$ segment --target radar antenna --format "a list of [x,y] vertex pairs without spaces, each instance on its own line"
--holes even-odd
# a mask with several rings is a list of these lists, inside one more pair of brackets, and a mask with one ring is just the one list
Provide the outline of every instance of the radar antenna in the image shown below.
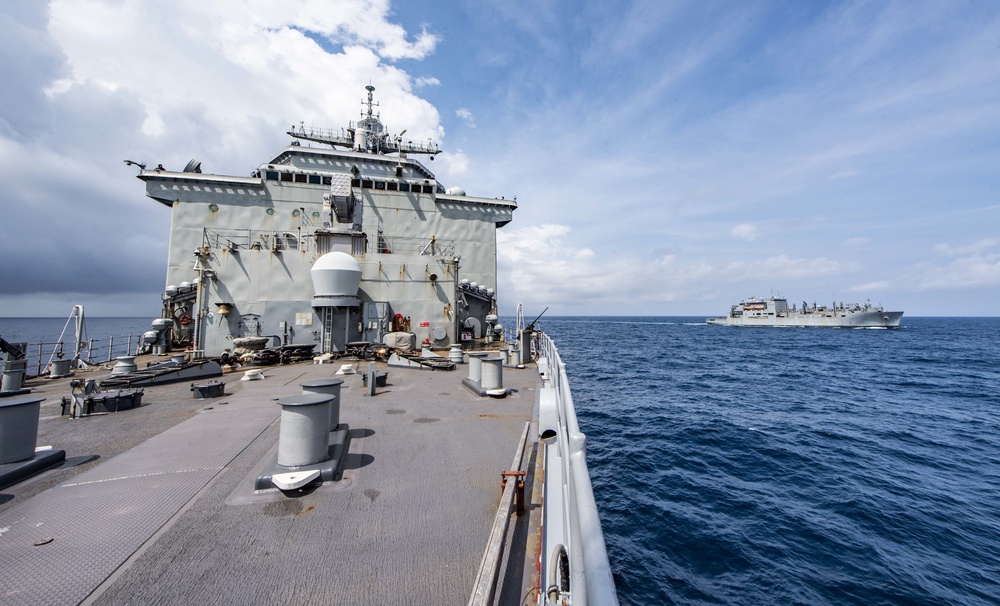
[[341,130],[311,128],[307,130],[301,122],[298,128],[294,126],[286,133],[294,138],[366,153],[377,154],[399,153],[402,161],[407,153],[426,154],[432,159],[442,151],[437,145],[429,141],[425,144],[403,139],[406,129],[396,136],[389,136],[380,120],[380,114],[374,111],[380,104],[374,100],[373,94],[375,87],[370,84],[365,87],[367,94],[367,100],[362,102],[363,107],[367,107],[367,113],[363,109],[361,113],[362,118],[355,124],[350,124],[345,133]]
[[365,87],[368,92],[367,97],[367,102],[362,102],[363,105],[367,105],[367,116],[369,119],[373,117],[373,106],[378,107],[380,103],[376,102],[373,103],[373,92],[376,88],[370,84]]

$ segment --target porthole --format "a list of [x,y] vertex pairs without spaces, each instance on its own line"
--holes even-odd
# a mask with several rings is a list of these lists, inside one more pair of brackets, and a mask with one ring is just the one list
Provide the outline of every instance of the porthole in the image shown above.
[[295,217],[299,217],[300,215],[300,211],[297,209],[296,209],[292,211],[292,216]]
[[265,212],[266,212],[267,215],[273,215],[274,213],[274,209],[272,208],[267,208]]
[[318,218],[320,217],[320,213],[317,211],[313,211],[312,213],[312,217],[314,218]]
[[209,210],[212,212],[214,212],[218,211],[219,207],[216,203],[211,203],[209,206]]

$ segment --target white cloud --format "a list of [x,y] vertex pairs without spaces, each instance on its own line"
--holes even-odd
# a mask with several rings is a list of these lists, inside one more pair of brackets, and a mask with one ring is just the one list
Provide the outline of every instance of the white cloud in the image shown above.
[[931,249],[940,257],[920,262],[905,267],[892,279],[882,280],[851,288],[852,291],[871,290],[893,290],[905,292],[948,291],[971,291],[1000,286],[1000,241],[989,239],[982,239],[971,244],[962,246],[954,246],[947,244],[936,245]]
[[748,241],[752,241],[757,238],[758,228],[751,224],[742,224],[735,227],[731,232],[732,235],[738,238]]
[[781,255],[749,261],[723,261],[714,263],[686,257],[676,251],[647,259],[636,256],[633,250],[610,256],[598,255],[592,248],[575,245],[573,229],[567,225],[545,224],[537,226],[501,230],[498,234],[500,288],[505,306],[520,303],[533,307],[559,304],[555,314],[605,313],[609,314],[650,313],[651,308],[667,315],[661,304],[676,301],[705,301],[723,285],[746,283],[757,289],[763,284],[790,284],[805,278],[853,273],[858,269],[857,264],[820,258],[797,258]]
[[420,89],[425,87],[438,86],[441,84],[438,78],[431,77],[418,77],[413,79],[414,88]]
[[[366,83],[374,84],[380,113],[392,133],[406,128],[413,139],[441,141],[444,134],[436,108],[413,93],[415,87],[437,84],[436,78],[415,78],[389,61],[421,60],[436,48],[437,38],[423,29],[412,36],[391,20],[388,0],[348,0],[335,6],[316,0],[306,0],[289,5],[231,0],[207,3],[191,0],[164,3],[124,0],[115,2],[54,0],[51,4],[24,2],[0,8],[0,49],[6,59],[0,66],[0,76],[8,84],[0,89],[0,178],[5,184],[4,237],[0,243],[0,254],[19,262],[0,264],[0,309],[9,310],[20,304],[12,298],[72,291],[123,305],[120,314],[132,314],[136,291],[156,302],[163,280],[169,211],[144,197],[144,187],[121,162],[127,159],[179,169],[194,155],[202,161],[205,172],[244,175],[289,141],[284,132],[295,123],[338,128],[358,118]],[[468,158],[453,156],[452,170],[462,172]],[[112,249],[99,244],[109,233],[118,234]]]
[[859,292],[863,293],[888,290],[894,287],[890,281],[884,280],[876,281],[858,285],[848,288],[848,292]]
[[[467,175],[469,168],[469,158],[461,149],[454,152],[443,152],[437,155],[433,167],[438,180],[446,183],[450,186],[461,186],[462,184],[455,181]],[[478,195],[475,191],[467,190],[470,195]]]
[[471,111],[466,108],[460,108],[455,111],[455,115],[462,120],[467,126],[471,128],[475,128],[475,123],[473,115]]
[[907,277],[914,289],[919,290],[965,289],[992,286],[1000,286],[1000,251],[987,254],[977,254],[955,258],[945,265],[935,265],[928,262],[917,264],[912,268]]
[[733,278],[743,278],[762,283],[770,281],[786,282],[792,280],[816,276],[825,276],[855,272],[859,267],[856,262],[837,261],[824,258],[796,258],[783,254],[749,262],[739,261],[727,264],[724,269]]
[[992,239],[983,239],[970,244],[959,246],[954,246],[947,244],[941,244],[935,245],[932,249],[935,253],[950,257],[983,253],[998,248],[1000,241]]
[[[60,2],[53,3],[50,31],[65,52],[75,86],[91,81],[132,94],[147,115],[144,131],[151,136],[186,132],[192,140],[207,124],[220,129],[215,141],[220,156],[235,157],[244,149],[248,123],[258,125],[280,137],[279,129],[302,120],[311,125],[336,128],[357,117],[359,100],[367,83],[372,82],[389,127],[397,131],[407,128],[414,139],[440,138],[439,115],[429,103],[412,95],[413,79],[399,69],[381,62],[382,58],[421,58],[433,49],[430,36],[409,44],[402,28],[387,21],[388,2],[358,0],[335,10],[323,2],[306,2],[287,7],[261,2],[248,7],[244,2],[202,3],[191,0],[167,5],[132,0],[117,4]],[[308,37],[309,32],[342,42],[339,52],[329,52]]]

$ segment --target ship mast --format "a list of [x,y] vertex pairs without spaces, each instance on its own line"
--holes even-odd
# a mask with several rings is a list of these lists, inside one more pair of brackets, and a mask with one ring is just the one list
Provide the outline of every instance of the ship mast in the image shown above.
[[358,152],[383,155],[397,152],[402,157],[409,153],[430,155],[431,159],[441,151],[437,145],[430,142],[423,144],[408,140],[404,141],[402,137],[406,130],[394,137],[387,134],[378,114],[373,110],[380,105],[374,99],[373,94],[375,87],[370,84],[365,87],[367,91],[367,101],[361,101],[368,111],[362,111],[362,118],[356,123],[351,123],[348,128],[339,130],[311,128],[307,130],[301,123],[298,129],[294,126],[286,133],[294,138],[347,149]]

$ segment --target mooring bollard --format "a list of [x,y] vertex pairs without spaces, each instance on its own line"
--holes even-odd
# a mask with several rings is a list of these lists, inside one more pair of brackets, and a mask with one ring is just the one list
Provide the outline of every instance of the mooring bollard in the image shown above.
[[325,460],[328,454],[329,417],[331,396],[324,394],[314,394],[310,393],[290,396],[279,400],[282,410],[280,422],[277,464],[284,467],[296,467],[313,464]]
[[0,390],[5,391],[17,391],[21,389],[26,373],[26,369],[27,359],[12,360],[8,358],[5,363],[2,378],[0,378]]
[[487,357],[482,360],[482,370],[481,387],[484,391],[503,390],[502,383],[503,357]]
[[367,380],[369,391],[369,395],[373,396],[376,395],[376,384],[377,380],[376,371],[376,362],[370,362],[368,372],[368,380]]
[[134,361],[136,356],[127,356],[119,356],[117,359],[118,361],[111,371],[111,375],[117,375],[130,373],[137,371],[137,366]]
[[330,422],[329,427],[330,431],[335,430],[340,423],[340,412],[341,390],[344,379],[320,379],[318,380],[312,380],[300,383],[304,393],[322,394],[332,397],[330,404]]
[[488,354],[485,352],[469,352],[469,373],[468,377],[470,381],[477,383],[481,383],[482,377],[482,366],[483,360]]
[[449,361],[450,361],[456,364],[460,364],[464,362],[464,355],[462,350],[462,346],[459,342],[451,345],[448,357]]
[[40,408],[40,403],[46,398],[39,396],[31,396],[22,398],[4,399],[0,400],[0,464],[11,463],[31,459],[35,454],[37,439]]

